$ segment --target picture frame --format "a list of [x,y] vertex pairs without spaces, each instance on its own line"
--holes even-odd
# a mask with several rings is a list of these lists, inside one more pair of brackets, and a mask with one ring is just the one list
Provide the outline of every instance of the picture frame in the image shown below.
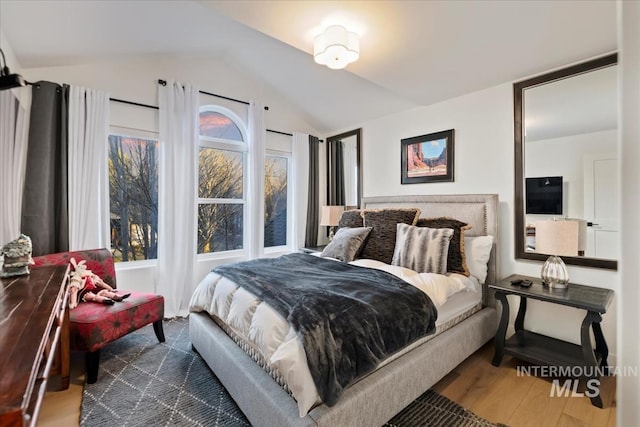
[[454,128],[449,130],[403,139],[401,141],[401,184],[429,183],[434,182],[454,182]]

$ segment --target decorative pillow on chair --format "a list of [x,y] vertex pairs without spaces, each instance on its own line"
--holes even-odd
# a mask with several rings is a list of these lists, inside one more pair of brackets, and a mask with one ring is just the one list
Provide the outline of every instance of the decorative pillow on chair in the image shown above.
[[363,219],[361,215],[362,210],[356,209],[348,210],[343,212],[339,221],[338,227],[342,228],[346,227],[353,228],[363,227]]
[[415,226],[421,227],[425,227],[438,229],[442,228],[453,229],[454,233],[449,245],[447,257],[447,272],[459,273],[469,277],[469,271],[465,257],[464,232],[473,228],[469,225],[453,218],[442,217],[437,218],[419,218]]
[[327,245],[321,254],[322,257],[328,257],[335,258],[344,262],[350,262],[354,260],[367,237],[373,228],[369,227],[359,227],[357,228],[340,228],[334,236],[333,240]]
[[361,254],[361,258],[373,259],[390,264],[393,257],[396,240],[397,224],[401,223],[409,225],[414,225],[420,215],[420,210],[416,208],[409,208],[407,209],[392,209],[366,210],[362,211],[363,222],[364,226],[373,228],[365,244]]
[[399,223],[397,226],[397,232],[396,243],[391,264],[411,269],[419,273],[428,273],[445,274],[447,271],[447,257],[450,241],[454,233],[454,229],[439,228],[417,227]]

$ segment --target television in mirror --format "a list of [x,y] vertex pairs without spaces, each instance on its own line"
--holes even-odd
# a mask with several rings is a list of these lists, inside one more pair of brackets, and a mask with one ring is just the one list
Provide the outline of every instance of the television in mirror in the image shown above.
[[526,214],[538,214],[559,215],[563,215],[563,181],[562,176],[557,176],[553,177],[534,177],[526,178],[525,198]]

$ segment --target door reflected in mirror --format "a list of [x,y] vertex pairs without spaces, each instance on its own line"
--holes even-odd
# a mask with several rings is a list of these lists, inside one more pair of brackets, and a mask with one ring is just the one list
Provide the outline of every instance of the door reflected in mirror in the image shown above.
[[514,84],[515,115],[516,189],[515,215],[516,221],[516,258],[544,260],[549,254],[540,251],[536,244],[536,230],[550,220],[575,221],[575,236],[570,236],[576,245],[562,256],[567,264],[617,269],[619,231],[617,222],[619,191],[617,167],[617,78],[616,55],[611,55]]
[[360,159],[361,128],[347,132],[327,138],[327,204],[350,207],[359,207],[362,194]]

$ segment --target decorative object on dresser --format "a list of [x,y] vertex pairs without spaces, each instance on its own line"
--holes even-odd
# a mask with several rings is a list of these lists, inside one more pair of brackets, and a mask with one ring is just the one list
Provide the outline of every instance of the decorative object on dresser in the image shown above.
[[0,251],[0,255],[4,256],[4,261],[0,273],[0,277],[8,277],[24,275],[30,274],[29,265],[33,264],[32,255],[32,243],[30,238],[24,234],[20,234],[18,238],[4,245]]
[[68,276],[68,267],[61,266],[34,268],[29,276],[3,278],[0,282],[0,350],[0,426],[32,426],[36,425],[42,399],[46,390],[47,381],[54,369],[61,373],[61,385],[64,390],[69,387],[69,341],[68,326],[69,316],[67,304],[68,296],[67,280]]
[[321,210],[320,225],[323,226],[329,226],[329,238],[330,242],[333,239],[335,227],[339,224],[340,218],[344,210],[344,206],[322,206]]
[[[100,349],[115,340],[148,324],[152,323],[159,342],[165,342],[162,324],[164,309],[164,298],[160,295],[150,293],[132,292],[127,299],[114,305],[107,305],[89,302],[81,304],[69,313],[69,323],[70,345],[72,350],[86,352],[87,383],[94,383],[97,379],[100,354]],[[88,250],[57,253],[34,258],[35,266],[68,266],[72,257],[78,261],[85,260],[87,268],[97,275],[112,288],[116,289],[116,281],[114,261],[110,251],[106,249]]]
[[436,182],[454,182],[454,129],[449,130],[405,139],[401,139],[401,184],[423,183]]
[[[499,326],[495,338],[495,354],[492,364],[499,367],[504,353],[537,365],[551,365],[567,368],[565,372],[575,372],[572,367],[579,367],[578,371],[584,375],[591,390],[596,384],[599,388],[599,370],[607,370],[608,348],[600,326],[602,315],[606,312],[614,297],[614,291],[608,289],[572,284],[567,289],[555,290],[544,286],[539,279],[518,275],[512,275],[488,287],[495,291],[495,296],[502,304],[502,313]],[[581,346],[529,331],[524,329],[524,324],[528,298],[555,304],[586,310],[586,314],[581,327]],[[505,341],[509,317],[509,305],[506,295],[516,295],[520,297],[520,304],[515,323],[515,334]],[[599,392],[591,398],[592,405],[602,408],[602,401]],[[596,345],[595,352],[592,345],[590,330],[592,330]],[[526,282],[531,282],[530,286],[521,286]]]

